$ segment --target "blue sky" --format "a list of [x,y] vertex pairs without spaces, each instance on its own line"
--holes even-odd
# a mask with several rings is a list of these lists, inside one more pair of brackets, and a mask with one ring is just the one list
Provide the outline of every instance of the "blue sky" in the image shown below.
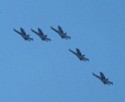
[[[0,33],[1,34],[0,41],[0,97],[0,102],[84,102],[82,101],[89,102],[125,102],[125,62],[125,19],[125,0],[19,0],[21,1],[14,0],[4,1],[6,0],[1,0],[0,7],[0,24],[1,28]],[[98,74],[101,70],[110,80],[114,82],[113,86],[103,85],[99,80],[92,76],[92,71]],[[65,32],[66,32],[71,36],[71,40],[63,40],[54,32],[50,28],[50,26],[57,27],[58,25],[62,26]],[[53,40],[50,42],[44,42],[30,30],[31,28],[36,29],[39,27],[42,28],[43,32],[49,36]],[[79,48],[90,60],[89,62],[82,62],[73,55],[68,51],[69,48],[75,51],[75,48]],[[34,38],[33,42],[24,41],[20,36],[13,31],[13,28],[19,29],[22,26],[29,35]]]

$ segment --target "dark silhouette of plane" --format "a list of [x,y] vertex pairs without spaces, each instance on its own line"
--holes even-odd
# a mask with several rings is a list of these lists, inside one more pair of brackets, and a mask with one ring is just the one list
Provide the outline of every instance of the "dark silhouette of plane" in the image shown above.
[[38,27],[38,32],[37,32],[32,29],[30,30],[39,36],[43,41],[47,41],[47,42],[52,40],[46,36],[48,35],[44,35],[43,31],[39,28]]
[[64,32],[61,27],[61,26],[58,25],[58,30],[57,30],[51,26],[51,29],[55,31],[55,32],[59,34],[59,35],[62,39],[66,39],[67,40],[72,38],[66,34],[68,33],[64,33]]
[[24,39],[25,40],[26,40],[30,41],[34,39],[29,36],[31,35],[27,35],[24,29],[20,27],[20,31],[22,32],[17,31],[15,28],[13,30],[17,33],[21,35]]
[[113,82],[109,81],[108,78],[104,77],[106,76],[101,72],[100,71],[100,76],[99,76],[94,73],[93,72],[93,76],[97,77],[99,79],[104,83],[102,84],[108,84],[108,85],[112,84],[113,86]]
[[86,56],[82,54],[78,48],[76,48],[76,52],[75,52],[70,49],[69,50],[70,52],[76,55],[79,59],[79,60],[84,61],[89,61],[89,59],[85,57]]

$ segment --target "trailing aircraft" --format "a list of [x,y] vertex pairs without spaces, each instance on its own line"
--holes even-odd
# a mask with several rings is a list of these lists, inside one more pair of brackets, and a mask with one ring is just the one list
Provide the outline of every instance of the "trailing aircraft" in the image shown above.
[[104,77],[106,76],[101,72],[100,71],[100,76],[99,76],[94,73],[93,72],[93,76],[97,77],[99,79],[104,83],[102,84],[108,84],[108,85],[112,84],[113,86],[113,82],[109,81],[108,78]]
[[25,40],[26,40],[30,41],[34,39],[29,36],[31,35],[27,35],[24,29],[20,27],[20,31],[22,32],[17,31],[15,28],[13,30],[17,33],[21,35],[24,39]]
[[84,61],[89,61],[89,59],[85,57],[85,55],[81,53],[81,51],[77,48],[76,47],[76,52],[70,49],[68,50],[79,58],[79,60]]
[[61,27],[61,26],[58,25],[58,30],[57,30],[51,26],[51,29],[55,31],[55,32],[59,34],[59,35],[62,39],[66,39],[67,40],[72,38],[66,34],[68,33],[64,33],[64,32]]
[[47,42],[52,40],[46,36],[48,35],[44,35],[43,31],[39,28],[38,27],[38,32],[34,31],[36,30],[31,29],[31,31],[38,35],[43,41],[47,41]]

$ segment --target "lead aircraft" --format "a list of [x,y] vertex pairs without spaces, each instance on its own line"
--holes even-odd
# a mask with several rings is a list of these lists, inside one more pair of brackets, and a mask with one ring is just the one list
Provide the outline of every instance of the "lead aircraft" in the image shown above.
[[55,31],[55,32],[59,34],[59,35],[62,39],[66,39],[67,40],[72,38],[66,34],[68,33],[64,33],[64,32],[61,26],[58,25],[58,30],[54,28],[51,26],[51,29]]
[[24,29],[20,27],[20,31],[22,32],[17,31],[15,28],[13,30],[17,33],[21,35],[24,39],[25,40],[32,41],[34,39],[29,36],[31,35],[27,35]]
[[101,72],[100,71],[100,76],[99,76],[94,73],[93,72],[93,76],[97,77],[99,79],[104,83],[102,84],[108,84],[108,85],[112,84],[113,86],[113,82],[109,81],[108,78],[104,77],[106,76]]
[[84,61],[89,61],[89,59],[85,57],[85,55],[81,53],[81,51],[77,48],[76,47],[76,52],[70,49],[68,50],[79,58],[79,60]]
[[36,30],[31,29],[31,31],[38,35],[43,41],[47,41],[47,42],[52,40],[46,36],[48,35],[44,35],[43,31],[39,28],[38,27],[38,32],[34,31]]

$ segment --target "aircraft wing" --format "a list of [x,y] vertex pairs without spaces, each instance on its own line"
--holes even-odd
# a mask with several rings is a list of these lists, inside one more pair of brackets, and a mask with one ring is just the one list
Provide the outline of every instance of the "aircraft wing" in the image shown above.
[[26,35],[26,33],[24,29],[20,27],[20,28],[22,35]]
[[22,36],[23,34],[15,29],[13,29],[14,31]]
[[102,79],[106,79],[103,73],[101,72],[100,71],[100,75]]
[[39,36],[39,35],[40,34],[31,28],[32,33],[33,32]]
[[77,47],[76,49],[77,53],[80,55],[82,55],[79,49]]
[[38,27],[39,34],[44,35],[43,31],[39,28]]
[[61,27],[62,26],[58,26],[58,30],[62,33],[64,33]]
[[51,29],[58,33],[60,32],[51,26]]
[[69,51],[77,56],[77,53],[73,51],[70,49],[69,50]]
[[93,76],[98,77],[96,78],[101,79],[99,76],[94,73],[93,72]]

